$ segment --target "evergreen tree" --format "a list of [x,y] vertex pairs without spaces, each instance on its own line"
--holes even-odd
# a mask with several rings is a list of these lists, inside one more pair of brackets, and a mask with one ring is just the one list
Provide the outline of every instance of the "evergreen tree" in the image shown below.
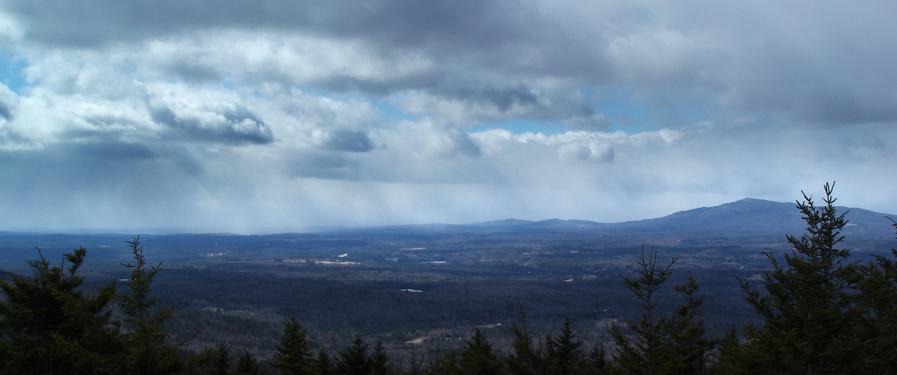
[[492,347],[479,328],[477,328],[474,333],[473,337],[469,340],[461,354],[460,367],[462,373],[466,375],[486,375],[499,374],[501,371],[501,362],[493,351]]
[[541,366],[540,356],[533,348],[533,343],[527,328],[525,314],[521,309],[520,316],[520,324],[512,323],[511,329],[514,337],[512,344],[512,350],[506,360],[508,373],[512,375],[534,375],[538,374]]
[[388,368],[388,358],[384,348],[381,341],[378,341],[376,345],[373,353],[369,360],[369,375],[385,375],[389,373]]
[[121,365],[121,341],[117,328],[111,324],[109,308],[115,297],[115,286],[111,285],[101,289],[94,295],[85,294],[80,289],[84,279],[77,273],[86,258],[86,249],[80,248],[64,255],[63,263],[55,267],[41,255],[40,259],[29,262],[33,277],[15,276],[9,281],[0,281],[0,288],[6,298],[0,299],[0,352],[2,356],[2,373],[19,374],[110,374],[117,372]]
[[709,340],[705,339],[703,322],[696,318],[696,312],[703,302],[703,300],[695,296],[699,288],[697,282],[693,277],[689,277],[686,283],[674,286],[674,290],[685,297],[686,302],[678,307],[672,316],[666,322],[665,331],[669,338],[670,351],[665,366],[665,372],[671,374],[700,374],[706,372],[707,356],[712,346]]
[[307,342],[307,333],[293,317],[285,322],[284,326],[283,335],[272,360],[275,367],[281,375],[302,375],[311,374],[312,366],[311,354]]
[[430,365],[426,372],[429,375],[461,375],[462,371],[459,365],[457,355],[455,352],[450,352],[446,353],[439,353]]
[[551,347],[550,354],[547,359],[549,366],[549,374],[558,375],[574,374],[578,372],[582,363],[583,358],[582,347],[582,342],[577,340],[571,326],[569,319],[565,319],[564,324],[560,333],[556,338],[552,339],[550,346]]
[[244,350],[238,358],[234,371],[231,373],[234,375],[263,375],[266,373],[257,360],[251,355]]
[[671,267],[676,262],[675,258],[665,266],[658,266],[655,252],[649,257],[645,257],[644,248],[637,264],[641,267],[637,278],[624,278],[625,285],[642,303],[642,311],[639,321],[629,324],[633,334],[631,340],[627,335],[620,324],[612,324],[611,329],[611,335],[617,347],[615,361],[624,374],[645,375],[662,374],[667,355],[666,340],[664,333],[664,323],[656,317],[656,305],[655,294],[669,278],[671,274]]
[[[854,333],[855,345],[862,348],[860,359],[862,371],[867,374],[897,374],[897,249],[891,249],[891,258],[877,255],[875,260],[867,265],[859,268],[857,288],[859,292],[855,295],[857,299],[856,311],[861,318],[861,322]],[[897,221],[893,225],[897,230]]]
[[319,375],[330,375],[334,374],[334,365],[332,360],[330,356],[325,348],[320,348],[314,363],[314,374]]
[[603,343],[597,343],[590,352],[588,360],[588,367],[586,373],[590,375],[606,375],[610,374],[610,366],[606,357],[606,352]]
[[750,362],[749,353],[746,352],[745,348],[740,342],[736,330],[732,329],[728,333],[720,342],[718,357],[713,370],[713,374],[724,375],[747,375],[755,373],[745,365]]
[[367,375],[370,368],[370,362],[367,353],[367,345],[360,336],[356,336],[351,345],[343,350],[339,353],[339,359],[337,363],[337,372],[342,375]]
[[204,348],[193,360],[191,371],[187,373],[203,375],[228,375],[230,367],[230,355],[228,349],[222,342],[211,348]]
[[624,374],[699,374],[704,372],[708,354],[713,346],[704,336],[704,327],[702,322],[696,318],[696,311],[703,301],[695,295],[698,290],[697,282],[691,276],[685,284],[674,286],[674,290],[687,300],[668,317],[658,316],[657,311],[656,294],[671,275],[671,268],[678,259],[674,258],[667,264],[663,266],[657,265],[656,252],[646,257],[643,251],[638,263],[640,268],[637,278],[624,278],[625,285],[642,303],[642,312],[639,321],[628,324],[632,332],[631,337],[624,332],[623,327],[618,324],[611,325],[611,334],[617,347],[616,364]]
[[147,266],[142,246],[138,236],[132,240],[127,241],[135,263],[125,265],[131,272],[127,285],[129,293],[119,295],[119,305],[124,315],[124,327],[127,331],[127,345],[126,372],[130,374],[149,375],[160,375],[176,373],[180,367],[178,349],[166,342],[168,337],[161,327],[171,316],[171,309],[159,309],[155,307],[158,301],[156,297],[151,296],[151,284],[159,271],[161,264],[153,266]]
[[750,354],[742,357],[749,362],[742,363],[741,367],[769,373],[808,374],[832,374],[855,373],[860,370],[855,360],[860,354],[851,349],[860,349],[851,345],[851,327],[856,321],[849,312],[851,298],[849,291],[851,276],[856,274],[855,266],[845,263],[850,251],[840,247],[843,237],[840,233],[847,223],[843,213],[838,213],[834,205],[833,186],[827,183],[824,188],[823,206],[817,208],[812,198],[805,194],[797,206],[806,224],[806,232],[799,237],[786,236],[792,250],[784,255],[784,265],[771,253],[766,254],[773,267],[772,271],[764,272],[762,293],[743,279],[741,283],[748,302],[763,319],[761,327],[747,327]]

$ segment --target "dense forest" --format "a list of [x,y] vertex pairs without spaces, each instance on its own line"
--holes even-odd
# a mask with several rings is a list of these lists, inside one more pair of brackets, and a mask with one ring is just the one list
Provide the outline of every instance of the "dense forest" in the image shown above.
[[[854,258],[844,244],[845,213],[836,209],[832,185],[827,185],[820,205],[806,195],[796,204],[807,226],[802,234],[785,238],[792,249],[783,256],[766,253],[771,269],[759,280],[739,279],[745,300],[757,314],[757,323],[736,329],[721,338],[707,335],[701,316],[702,299],[698,280],[690,278],[676,285],[668,285],[678,259],[663,259],[647,248],[636,261],[637,271],[621,280],[641,309],[639,317],[631,321],[609,323],[610,336],[606,342],[583,342],[568,320],[556,335],[536,335],[528,328],[525,310],[510,328],[514,339],[509,351],[496,350],[481,330],[475,329],[460,351],[446,351],[433,358],[412,358],[409,364],[391,360],[381,342],[367,342],[358,336],[345,348],[328,348],[311,341],[301,322],[291,318],[284,323],[276,353],[270,358],[258,358],[246,352],[233,350],[225,343],[196,352],[187,350],[164,329],[175,311],[162,306],[152,292],[152,284],[162,265],[147,261],[139,237],[129,242],[133,260],[127,264],[129,278],[94,291],[87,291],[80,270],[88,252],[82,247],[66,254],[61,263],[55,264],[41,255],[29,263],[32,275],[16,275],[1,283],[0,322],[0,368],[3,374],[749,374],[758,373],[793,374],[897,374],[897,250],[864,263]],[[672,310],[658,308],[657,295],[668,288],[678,295],[681,303]]]

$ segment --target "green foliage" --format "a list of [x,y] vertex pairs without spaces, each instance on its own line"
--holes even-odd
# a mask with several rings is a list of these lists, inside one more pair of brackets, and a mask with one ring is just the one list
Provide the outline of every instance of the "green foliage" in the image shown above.
[[593,348],[588,357],[588,365],[584,372],[585,374],[592,375],[606,375],[610,374],[611,368],[609,363],[607,360],[607,355],[603,343],[598,343]]
[[257,360],[251,355],[247,352],[243,351],[238,358],[234,371],[233,370],[232,375],[262,375],[266,374],[266,373]]
[[460,375],[462,374],[457,355],[455,352],[448,352],[446,353],[439,353],[433,361],[425,373],[429,375]]
[[497,356],[493,351],[492,347],[479,328],[474,331],[473,337],[467,343],[461,354],[460,365],[461,372],[464,374],[478,375],[499,374],[502,368],[501,363]]
[[10,282],[0,280],[0,286],[6,298],[0,302],[0,330],[0,346],[3,358],[3,373],[22,374],[109,374],[116,373],[120,365],[121,338],[116,327],[111,323],[109,308],[115,297],[115,286],[111,285],[101,289],[94,295],[87,295],[80,290],[84,279],[77,274],[87,254],[83,247],[64,255],[64,261],[58,266],[51,265],[42,255],[38,260],[29,262],[33,277],[14,276]]
[[351,345],[343,350],[339,353],[339,359],[337,363],[337,373],[344,375],[367,375],[370,369],[370,364],[367,352],[367,345],[360,336],[356,336]]
[[512,344],[512,350],[506,360],[507,372],[512,375],[535,375],[541,373],[542,366],[541,361],[540,354],[534,350],[531,336],[527,328],[525,313],[521,309],[519,326],[517,323],[512,323],[511,329],[514,337]]
[[[858,323],[852,335],[853,339],[852,346],[861,348],[856,358],[860,361],[858,365],[865,373],[874,374],[892,374],[897,373],[897,249],[892,249],[890,258],[882,256],[876,256],[875,260],[869,264],[857,267],[856,293],[852,294],[855,300],[853,311],[858,317]],[[897,221],[893,226],[897,231]]]
[[369,360],[369,375],[386,375],[389,373],[388,364],[388,358],[384,348],[382,342],[378,341],[376,345],[373,353]]
[[579,373],[584,365],[583,361],[582,342],[577,340],[571,326],[569,319],[565,319],[562,329],[558,337],[548,340],[547,361],[548,365],[548,369],[547,373],[553,375],[560,375]]
[[753,374],[750,368],[743,366],[750,361],[749,354],[739,340],[736,329],[733,329],[720,341],[718,357],[713,372],[714,374],[725,375],[744,375]]
[[642,312],[639,320],[628,324],[632,334],[627,334],[622,325],[618,324],[611,325],[611,334],[618,349],[614,359],[623,374],[699,374],[703,372],[706,362],[706,356],[711,348],[710,342],[704,337],[703,323],[696,319],[696,310],[701,304],[701,300],[695,296],[699,286],[693,278],[689,278],[687,283],[674,286],[674,290],[685,297],[686,302],[677,308],[670,317],[659,317],[657,313],[656,294],[671,276],[671,269],[677,259],[673,259],[665,265],[658,266],[656,252],[647,257],[643,251],[638,263],[640,269],[636,278],[625,278],[624,283],[630,291],[642,304]]
[[155,308],[159,300],[151,295],[151,284],[161,268],[161,263],[154,266],[147,266],[142,246],[138,236],[127,242],[135,263],[124,265],[131,271],[127,284],[128,293],[119,295],[119,305],[124,315],[124,328],[127,333],[127,355],[125,367],[126,372],[130,374],[151,375],[173,374],[178,372],[181,367],[178,347],[167,343],[168,335],[162,330],[162,326],[171,316],[172,310]]
[[313,369],[313,374],[320,375],[330,375],[335,373],[334,368],[334,364],[332,359],[326,349],[321,348],[318,353],[317,357],[315,359]]
[[851,345],[855,316],[849,312],[852,298],[849,288],[857,272],[856,266],[846,263],[850,251],[839,246],[843,240],[841,232],[847,223],[843,213],[838,213],[834,205],[833,185],[825,184],[824,206],[816,206],[812,198],[805,193],[797,205],[806,223],[806,232],[799,237],[786,236],[792,250],[784,255],[784,265],[772,254],[766,253],[774,270],[763,273],[763,294],[743,279],[741,282],[747,301],[763,319],[762,326],[747,328],[748,341],[746,361],[740,366],[770,373],[811,374],[839,374],[856,372],[856,347]]
[[699,287],[694,277],[689,277],[686,283],[674,286],[674,291],[685,297],[686,302],[678,307],[670,318],[665,321],[665,332],[669,339],[669,356],[664,367],[668,374],[699,374],[705,372],[707,361],[707,355],[713,344],[705,337],[704,323],[696,317],[696,313],[704,301],[696,296]]
[[212,348],[205,348],[193,358],[188,373],[200,375],[228,375],[230,367],[230,355],[228,349],[223,343],[220,343]]
[[273,363],[281,375],[303,375],[312,373],[312,360],[307,341],[307,333],[293,317],[285,322],[283,333],[281,340],[273,357]]

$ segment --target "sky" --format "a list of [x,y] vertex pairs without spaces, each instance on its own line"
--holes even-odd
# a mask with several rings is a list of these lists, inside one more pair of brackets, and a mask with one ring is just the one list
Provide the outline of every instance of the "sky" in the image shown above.
[[840,204],[897,213],[897,21],[897,1],[777,1],[723,2],[711,0],[660,2],[643,0],[453,1],[97,0],[4,0],[0,8],[0,230],[162,230],[247,233],[299,231],[317,227],[429,223],[460,223],[502,219],[576,218],[608,222],[654,217],[693,207],[710,206],[747,197],[792,201],[804,190],[818,195],[824,182],[836,180]]

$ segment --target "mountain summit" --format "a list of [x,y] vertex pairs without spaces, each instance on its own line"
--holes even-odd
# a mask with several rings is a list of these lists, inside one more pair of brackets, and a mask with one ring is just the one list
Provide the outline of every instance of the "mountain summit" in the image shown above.
[[[794,203],[772,201],[754,198],[745,198],[740,200],[710,207],[703,207],[676,212],[664,217],[616,223],[604,223],[582,220],[570,220],[552,219],[540,221],[532,221],[511,219],[470,225],[464,227],[475,227],[482,230],[532,231],[573,230],[598,230],[612,232],[655,232],[678,233],[702,233],[720,235],[781,235],[799,233],[803,231],[805,225]],[[846,234],[891,237],[892,233],[891,223],[886,217],[897,217],[860,208],[838,207],[839,212],[847,212],[846,217],[849,221]]]

